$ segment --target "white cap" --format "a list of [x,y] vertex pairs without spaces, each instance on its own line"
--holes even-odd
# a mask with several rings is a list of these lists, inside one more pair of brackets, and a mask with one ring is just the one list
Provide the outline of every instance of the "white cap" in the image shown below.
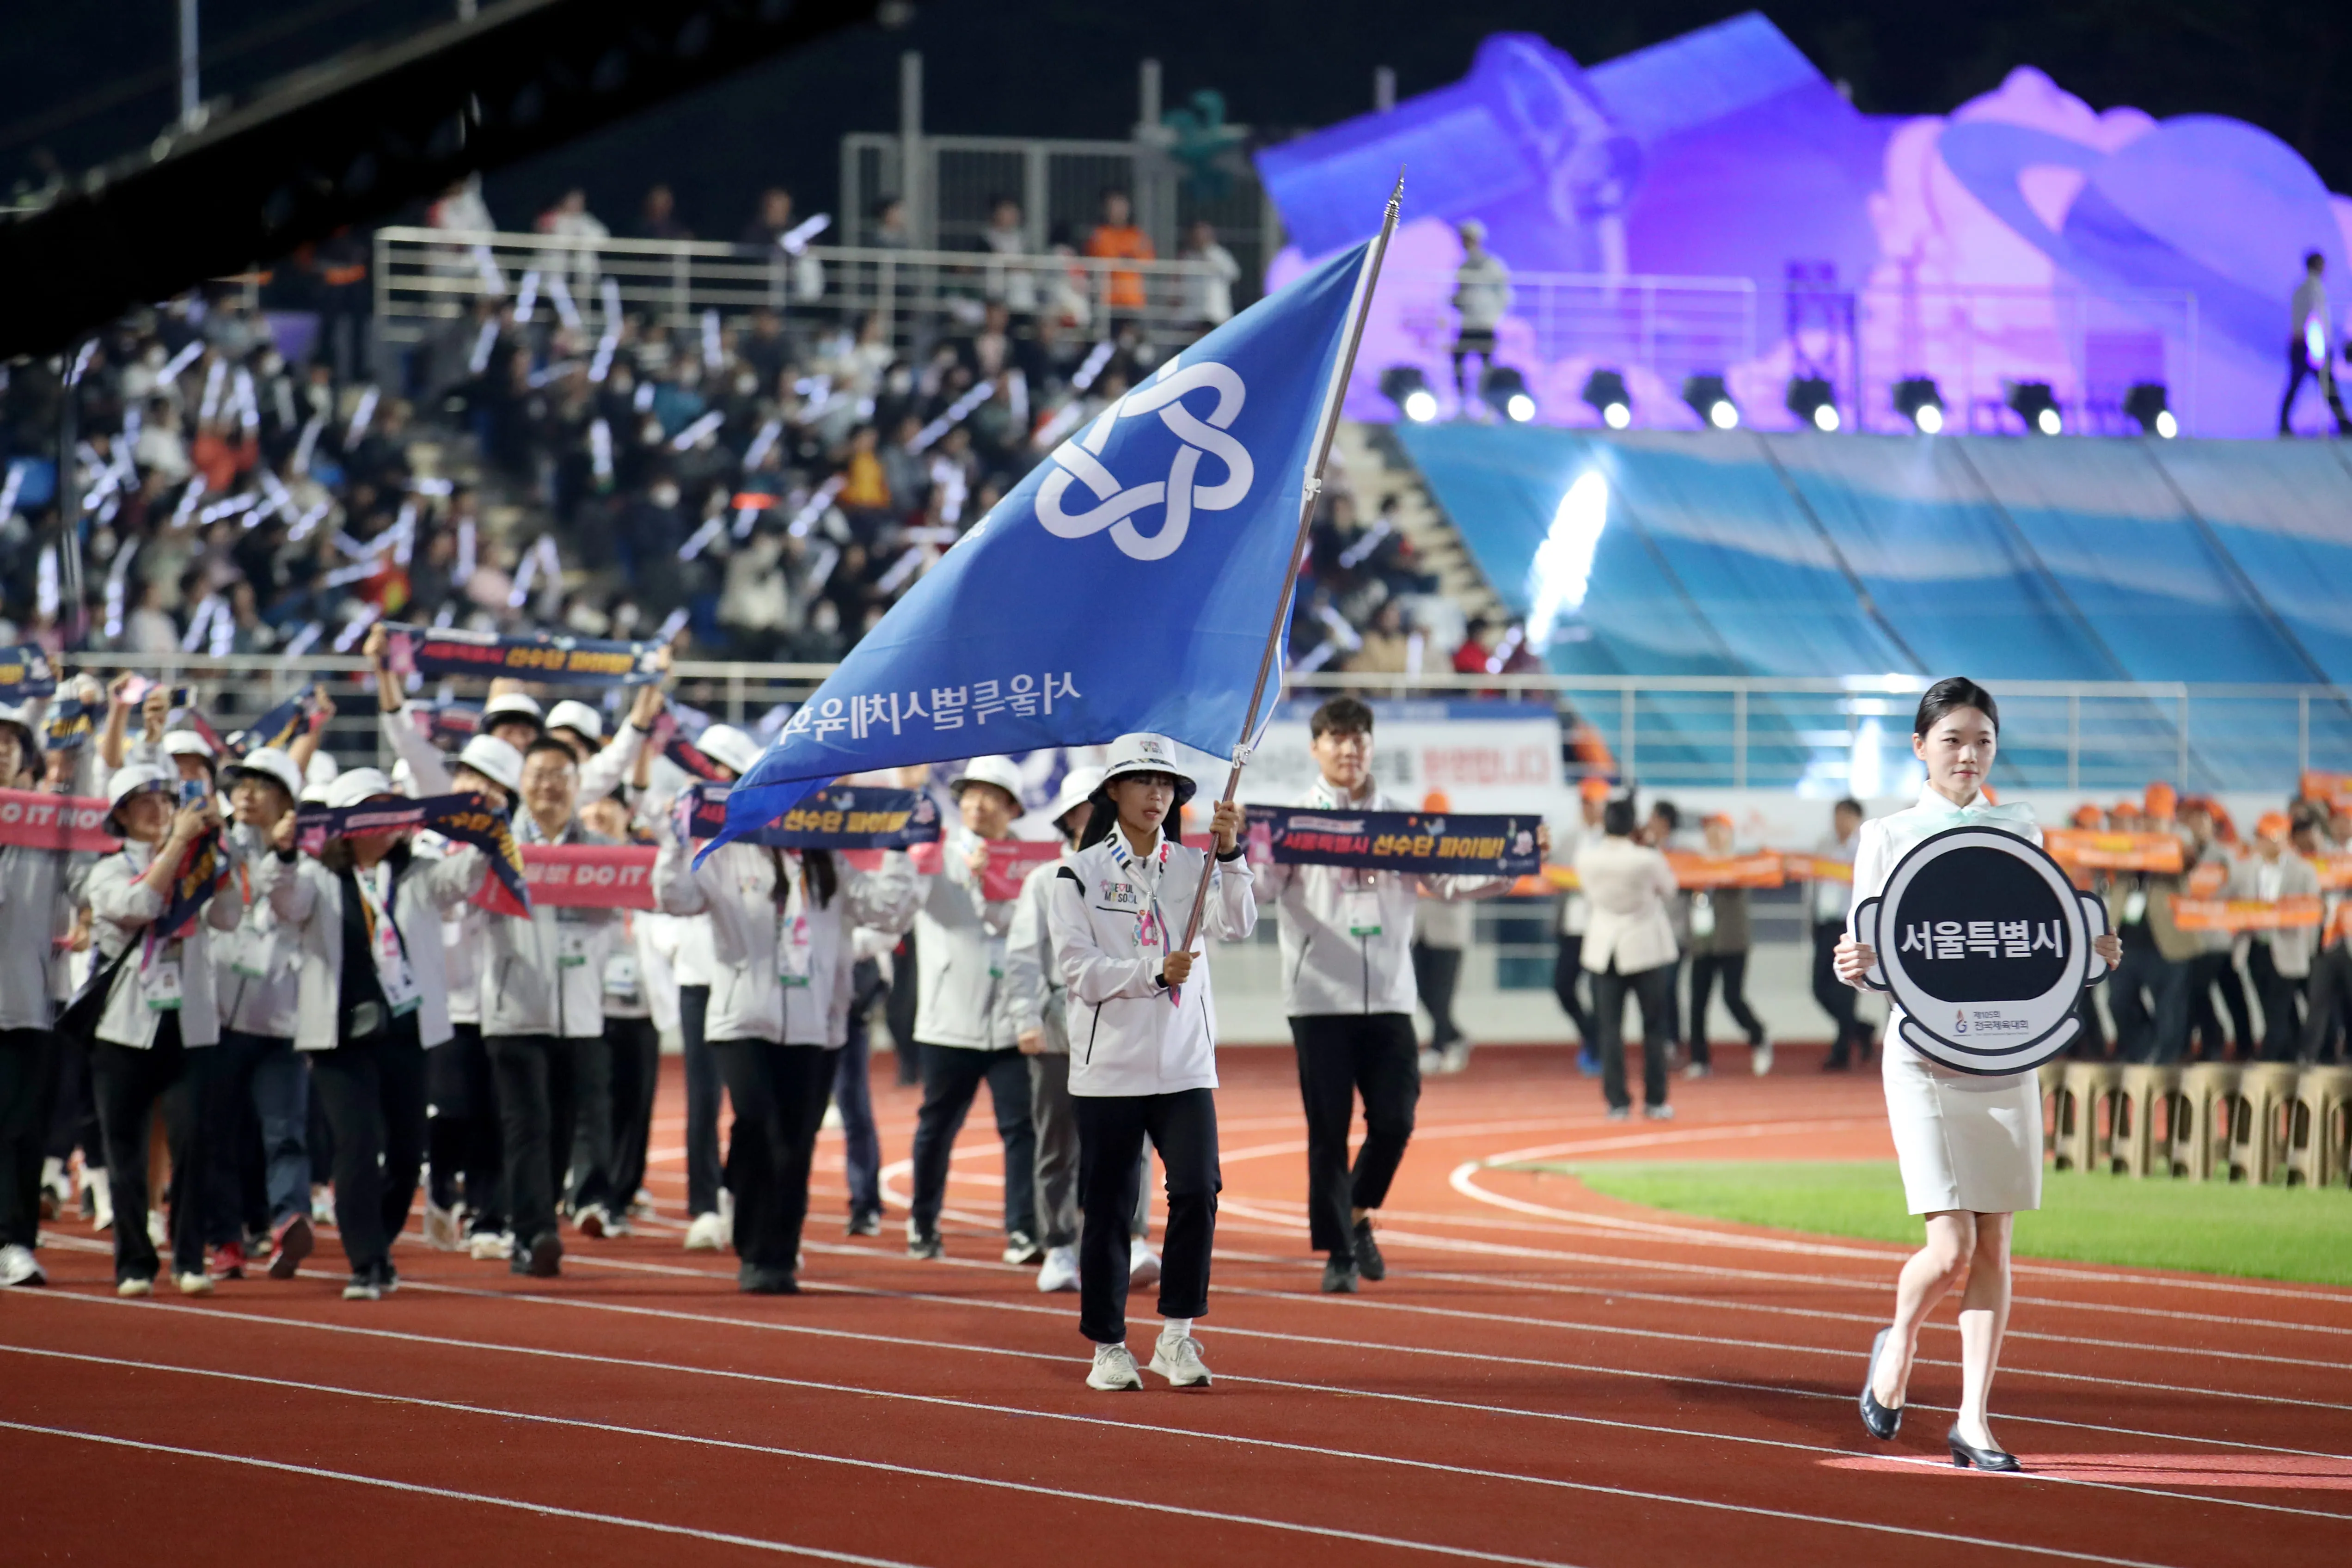
[[340,773],[340,765],[334,757],[323,749],[313,752],[305,768],[306,785],[310,787],[322,787],[332,783]]
[[510,743],[498,737],[485,733],[473,736],[457,756],[457,763],[473,770],[510,792],[520,788],[523,760],[522,753]]
[[303,775],[286,751],[273,747],[259,747],[226,765],[224,776],[232,781],[241,773],[249,773],[278,784],[286,791],[289,799],[299,799],[303,788]]
[[1024,782],[1018,766],[1009,756],[993,756],[973,759],[964,763],[950,779],[949,788],[951,795],[960,797],[966,784],[977,783],[994,785],[1004,791],[1013,799],[1015,816],[1022,814]]
[[136,763],[116,770],[107,786],[108,813],[103,825],[108,830],[120,835],[121,831],[116,820],[116,809],[130,795],[146,790],[173,790],[179,783],[174,772],[154,764]]
[[484,707],[479,721],[480,731],[486,732],[501,721],[527,720],[536,728],[544,728],[544,715],[540,704],[527,694],[511,693],[490,700]]
[[762,750],[754,739],[738,728],[725,724],[711,724],[692,742],[703,754],[730,769],[740,776],[749,773],[760,758]]
[[1138,732],[1121,736],[1108,748],[1110,760],[1102,776],[1103,786],[1121,775],[1140,773],[1163,773],[1176,779],[1175,802],[1180,807],[1193,797],[1197,786],[1177,763],[1173,742],[1160,735]]
[[175,730],[165,732],[162,740],[163,753],[169,756],[194,755],[210,760],[217,756],[215,749],[201,733],[189,730]]
[[18,706],[0,704],[0,723],[14,724],[25,733],[27,749],[37,749],[38,737],[30,716],[31,703]]
[[1098,767],[1073,768],[1066,773],[1058,795],[1044,812],[1045,818],[1058,828],[1062,818],[1078,806],[1088,803],[1094,794],[1105,782],[1105,770]]
[[575,700],[566,700],[556,704],[547,715],[545,723],[546,729],[572,729],[589,741],[601,742],[604,737],[603,716],[595,708]]
[[398,792],[388,776],[376,768],[359,768],[341,773],[325,793],[325,804],[331,807],[341,808],[355,805],[374,797],[398,795]]

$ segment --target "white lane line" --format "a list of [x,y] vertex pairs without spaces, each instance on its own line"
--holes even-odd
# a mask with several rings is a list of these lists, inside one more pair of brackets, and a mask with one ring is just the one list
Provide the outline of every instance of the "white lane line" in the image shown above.
[[314,1479],[335,1480],[445,1500],[468,1503],[742,1547],[780,1554],[872,1568],[917,1568],[901,1561],[825,1550],[787,1542],[522,1500],[447,1488],[417,1485],[369,1475],[261,1458],[249,1456],[131,1439],[104,1434],[0,1419],[0,1429],[192,1458],[203,1458]]
[[[1542,1560],[1388,1536],[1035,1485],[993,1478],[801,1449],[299,1381],[79,1353],[0,1346],[0,1350],[144,1371],[173,1373],[451,1413],[865,1469],[1183,1516],[1250,1525],[1480,1561],[1566,1568]],[[2160,1568],[2138,1560],[1964,1534],[1562,1479],[1183,1428],[1064,1415],[1065,1421],[1349,1461],[1378,1463],[1457,1478],[1514,1483],[1643,1502],[1673,1504],[1735,1514],[2129,1568]],[[1022,1419],[1050,1417],[1051,1413],[832,1385],[836,1391],[868,1397],[900,1397],[986,1411]]]
[[[909,1402],[1023,1418],[1042,1418],[1228,1442],[1258,1443],[1261,1439],[1186,1428],[1165,1427],[962,1399],[770,1374],[385,1329],[263,1316],[189,1305],[173,1310],[238,1324],[299,1329],[434,1347],[515,1355]],[[1223,1382],[1312,1394],[1375,1398],[1418,1406],[1719,1442],[1818,1456],[1850,1458],[1852,1448],[1641,1422],[1389,1393],[1291,1380],[1220,1373]],[[2343,1521],[2352,1514],[2089,1479],[2037,1475],[2039,1480],[2168,1499]],[[8,1352],[117,1364],[150,1365],[48,1349],[0,1345],[0,1354]],[[998,1350],[993,1352],[1069,1366],[1085,1363],[1046,1352]],[[60,1292],[53,1299],[138,1310],[140,1303]],[[1318,1448],[1307,1450],[1374,1463],[1400,1462],[1392,1456]],[[156,1369],[214,1376],[246,1375],[166,1364]],[[893,1340],[902,1346],[961,1349],[936,1342]],[[1541,1478],[1509,1477],[1537,1482]]]

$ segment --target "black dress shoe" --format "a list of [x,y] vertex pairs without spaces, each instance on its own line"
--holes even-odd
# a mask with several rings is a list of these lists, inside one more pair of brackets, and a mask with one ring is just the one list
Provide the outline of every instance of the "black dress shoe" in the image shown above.
[[1328,1262],[1322,1276],[1320,1288],[1323,1293],[1356,1293],[1359,1287],[1359,1270],[1356,1265],[1347,1257],[1334,1255]]
[[527,1250],[518,1247],[517,1259],[524,1264],[521,1271],[533,1278],[542,1279],[559,1277],[564,1249],[558,1231],[550,1228],[535,1237]]
[[1898,1432],[1902,1417],[1902,1406],[1891,1407],[1882,1405],[1874,1395],[1874,1374],[1875,1363],[1891,1331],[1891,1328],[1880,1330],[1874,1339],[1859,1402],[1862,1419],[1870,1435],[1883,1441],[1894,1438]]
[[2021,1472],[2023,1468],[2012,1454],[1998,1448],[1979,1448],[1964,1442],[1956,1425],[1948,1433],[1948,1442],[1954,1467],[1966,1468],[1972,1466],[1982,1470],[2000,1472]]
[[739,1289],[743,1293],[758,1295],[796,1295],[800,1293],[795,1272],[788,1269],[761,1268],[742,1269],[739,1274]]
[[1357,1270],[1365,1280],[1381,1281],[1385,1276],[1384,1258],[1375,1240],[1371,1222],[1368,1216],[1355,1222],[1352,1236],[1352,1253]]

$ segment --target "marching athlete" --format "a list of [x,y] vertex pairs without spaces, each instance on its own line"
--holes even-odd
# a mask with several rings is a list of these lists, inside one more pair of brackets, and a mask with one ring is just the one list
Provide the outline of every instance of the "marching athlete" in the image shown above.
[[1048,923],[1058,969],[1070,997],[1069,1090],[1076,1106],[1079,1137],[1081,1332],[1097,1346],[1088,1385],[1105,1391],[1142,1386],[1126,1340],[1129,1227],[1145,1138],[1158,1150],[1166,1171],[1167,1220],[1158,1306],[1164,1321],[1149,1365],[1176,1387],[1205,1386],[1210,1379],[1192,1323],[1205,1313],[1220,1177],[1215,1111],[1215,1017],[1204,954],[1175,944],[1206,877],[1205,931],[1223,941],[1242,941],[1255,930],[1257,910],[1252,878],[1239,842],[1244,815],[1233,803],[1219,803],[1213,821],[1213,854],[1183,845],[1167,826],[1195,788],[1177,768],[1172,743],[1159,735],[1131,734],[1114,742],[1092,820],[1075,856],[1056,868]]
[[[1320,1288],[1330,1293],[1354,1292],[1360,1279],[1381,1279],[1386,1270],[1371,1226],[1412,1136],[1421,1081],[1413,1015],[1418,998],[1411,953],[1416,900],[1422,895],[1442,900],[1489,897],[1509,890],[1509,879],[1408,875],[1332,866],[1276,865],[1265,872],[1265,897],[1279,912],[1286,1011],[1289,1016],[1308,1132],[1307,1171],[1310,1247],[1328,1256]],[[1321,776],[1294,805],[1323,811],[1407,811],[1414,807],[1382,795],[1371,779],[1373,714],[1362,701],[1345,695],[1324,701],[1310,719],[1310,747]],[[1348,1155],[1350,1124],[1360,1093],[1367,1132],[1351,1169]]]
[[[1948,1069],[1899,1042],[1900,1009],[1890,1019],[1881,1056],[1886,1101],[1910,1213],[1926,1216],[1927,1244],[1901,1270],[1894,1323],[1876,1334],[1859,1405],[1867,1431],[1889,1440],[1899,1426],[1920,1326],[1938,1300],[1965,1279],[1958,1317],[1962,1354],[1962,1402],[1947,1440],[1955,1464],[2006,1472],[2022,1468],[1990,1435],[1987,1405],[2010,1307],[2010,1243],[2013,1213],[2039,1207],[2042,1167],[2042,1097],[2035,1071],[1982,1077]],[[1990,827],[2041,843],[2031,806],[1991,805],[1981,793],[1998,748],[1999,711],[1991,695],[1971,680],[1954,677],[1937,682],[1924,694],[1915,719],[1914,749],[1928,773],[1917,804],[1906,811],[1863,823],[1856,848],[1853,893],[1855,907],[1883,892],[1893,869],[1912,847],[1934,833],[1966,825]],[[1877,960],[1874,948],[1853,938],[1850,915],[1848,933],[1834,953],[1839,978],[1858,988]],[[2121,939],[2110,934],[2095,938],[2094,948],[2111,968],[2121,959]]]

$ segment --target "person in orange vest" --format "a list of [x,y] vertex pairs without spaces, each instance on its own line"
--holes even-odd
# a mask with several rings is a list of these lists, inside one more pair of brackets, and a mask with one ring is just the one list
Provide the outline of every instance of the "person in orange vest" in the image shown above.
[[[1155,260],[1156,252],[1149,238],[1132,221],[1131,202],[1127,191],[1108,187],[1101,195],[1102,221],[1090,233],[1084,250],[1088,257],[1111,260]],[[1106,274],[1103,298],[1109,312],[1114,316],[1139,314],[1147,302],[1142,274],[1128,268],[1112,268]]]

